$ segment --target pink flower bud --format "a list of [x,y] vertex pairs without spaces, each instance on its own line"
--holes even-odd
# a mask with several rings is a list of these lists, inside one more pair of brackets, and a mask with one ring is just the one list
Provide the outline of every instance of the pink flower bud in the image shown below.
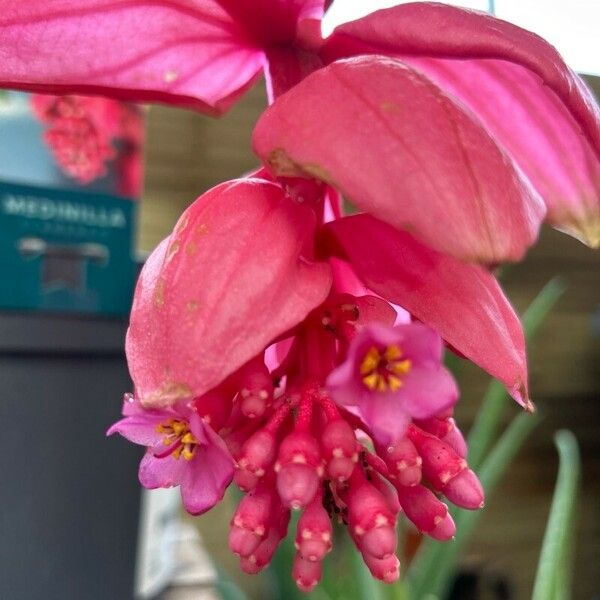
[[441,521],[445,518],[448,513],[447,506],[438,499],[433,492],[421,485],[411,486],[410,487],[398,485],[396,487],[401,505],[407,517],[412,521],[419,531],[426,533],[434,531]]
[[452,502],[456,505],[468,509],[473,510],[482,508],[484,504],[484,491],[478,478],[472,470],[467,468],[451,479],[443,489],[444,495]]
[[284,505],[296,510],[301,508],[307,506],[314,497],[319,487],[320,479],[315,468],[307,464],[289,463],[279,469],[277,476],[277,489],[280,497]]
[[274,435],[267,429],[261,429],[253,434],[243,445],[237,460],[238,467],[242,470],[250,472],[258,478],[262,477],[275,459],[277,441]]
[[428,533],[429,536],[439,541],[447,541],[453,538],[456,532],[456,527],[453,518],[448,512],[445,517],[436,517],[437,523],[434,529]]
[[240,391],[239,395],[240,407],[243,414],[249,418],[256,418],[262,416],[271,403],[273,395],[273,382],[270,374],[261,355],[248,363],[239,371]]
[[302,592],[311,592],[320,580],[322,573],[322,562],[305,560],[299,553],[295,554],[292,570],[292,576],[297,586]]
[[380,559],[368,554],[364,554],[363,558],[372,575],[376,578],[386,583],[392,583],[398,580],[400,575],[400,562],[396,555],[394,554],[382,559]]
[[334,419],[327,424],[322,432],[320,441],[323,452],[323,456],[327,464],[326,469],[329,476],[332,480],[341,482],[347,480],[350,476],[358,459],[358,454],[356,450],[357,443],[353,429],[344,419]]
[[293,509],[298,509],[308,505],[315,495],[319,485],[323,470],[319,447],[316,441],[308,432],[296,430],[285,437],[280,445],[278,457],[275,467],[277,474],[277,488],[283,503]]
[[407,486],[416,485],[421,482],[422,466],[422,460],[417,451],[415,446],[408,437],[403,437],[385,450],[380,448],[379,453],[386,463],[390,473],[390,477],[394,479],[401,485]]
[[348,510],[348,525],[351,535],[361,552],[370,554],[378,558],[384,558],[395,552],[397,540],[395,526],[395,517],[389,508],[385,497],[372,485],[365,480],[361,481],[354,475],[346,499]]
[[243,571],[249,574],[256,574],[267,566],[270,562],[280,542],[286,536],[290,515],[289,511],[280,507],[279,514],[269,529],[266,537],[259,544],[251,554],[241,557],[240,561],[240,565]]
[[274,498],[272,487],[268,483],[263,482],[254,491],[244,496],[237,508],[230,525],[229,546],[233,553],[242,556],[248,556],[254,551],[266,535],[269,525]]
[[316,497],[314,501],[304,510],[298,522],[296,536],[296,547],[299,553],[305,560],[312,561],[320,561],[332,549],[332,525],[328,514],[323,505],[320,497]]
[[443,442],[436,437],[423,431],[413,425],[409,427],[408,434],[411,440],[415,445],[423,461],[422,469],[424,474],[435,489],[441,490],[453,478],[461,471],[466,468],[466,462],[453,450],[451,446]]
[[454,419],[447,419],[453,426],[447,434],[441,439],[446,443],[453,448],[457,455],[463,458],[467,457],[468,450],[466,442],[462,433],[456,424]]

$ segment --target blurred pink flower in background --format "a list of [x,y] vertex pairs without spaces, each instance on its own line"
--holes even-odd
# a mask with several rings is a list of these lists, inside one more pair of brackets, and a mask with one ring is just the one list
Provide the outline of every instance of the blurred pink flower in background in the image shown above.
[[138,197],[140,189],[142,162],[140,153],[143,139],[143,125],[139,109],[132,105],[106,98],[70,95],[58,96],[35,94],[31,96],[32,109],[45,128],[44,139],[60,168],[70,177],[85,185],[105,176],[110,162],[116,161],[119,192],[129,197]]

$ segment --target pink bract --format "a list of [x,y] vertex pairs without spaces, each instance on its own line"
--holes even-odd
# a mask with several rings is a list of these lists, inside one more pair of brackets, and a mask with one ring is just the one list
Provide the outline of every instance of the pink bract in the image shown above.
[[172,235],[158,246],[144,266],[136,289],[126,345],[129,368],[140,400],[146,406],[163,406],[198,396],[211,389],[261,351],[274,339],[302,320],[314,308],[325,300],[332,283],[328,264],[310,261],[303,253],[315,226],[314,213],[307,207],[291,202],[279,186],[265,180],[245,179],[220,185],[205,194],[183,213]]

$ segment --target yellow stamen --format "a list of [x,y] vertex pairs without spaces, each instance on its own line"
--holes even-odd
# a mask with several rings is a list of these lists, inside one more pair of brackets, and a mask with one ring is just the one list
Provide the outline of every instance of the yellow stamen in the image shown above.
[[410,359],[403,358],[403,354],[401,348],[397,345],[393,344],[385,348],[382,352],[374,346],[370,347],[366,353],[360,365],[359,370],[364,384],[369,390],[383,392],[389,390],[393,392],[397,391],[403,386],[402,376],[407,374],[411,370],[412,364]]
[[185,460],[190,460],[194,457],[198,441],[190,430],[187,422],[176,419],[170,419],[169,421],[160,424],[156,426],[156,431],[164,435],[162,442],[165,446],[170,446],[179,443],[173,450],[171,454],[175,459],[179,459],[182,455]]
[[360,367],[360,372],[362,375],[366,375],[372,371],[376,370],[381,360],[381,356],[379,352],[376,347],[371,347],[368,351],[363,360]]

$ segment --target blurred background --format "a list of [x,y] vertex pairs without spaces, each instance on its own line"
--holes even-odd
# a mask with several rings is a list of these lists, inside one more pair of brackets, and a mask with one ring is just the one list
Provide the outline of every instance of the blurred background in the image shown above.
[[[3,482],[0,488],[0,599],[129,599],[137,572],[137,588],[148,598],[218,598],[218,572],[237,583],[249,598],[277,598],[271,575],[243,576],[227,548],[227,526],[236,501],[233,493],[209,514],[192,520],[180,514],[177,493],[141,495],[136,475],[140,451],[120,439],[104,439],[105,429],[120,416],[120,395],[130,389],[122,347],[133,283],[140,261],[170,230],[183,210],[199,195],[217,183],[241,175],[258,165],[249,145],[252,128],[266,101],[260,83],[226,116],[216,121],[188,111],[156,106],[144,111],[145,130],[143,192],[139,203],[130,199],[139,195],[140,167],[141,133],[120,134],[110,141],[130,161],[125,169],[113,155],[104,173],[91,184],[60,170],[60,156],[44,135],[52,127],[21,98],[3,96],[0,124],[0,199],[4,208],[0,223],[0,376],[2,382],[0,460]],[[504,271],[501,282],[521,313],[549,280],[559,275],[568,287],[530,347],[531,394],[544,418],[501,482],[459,564],[465,580],[478,579],[478,596],[458,591],[455,598],[529,598],[559,464],[551,437],[558,428],[569,428],[579,440],[583,464],[582,490],[578,507],[573,598],[600,598],[600,256],[568,237],[547,228],[525,261]],[[513,2],[497,0],[491,3],[497,14],[538,32],[554,42],[597,93],[600,89],[600,42],[589,26],[598,2]],[[476,367],[463,363],[459,374],[462,396],[456,420],[468,432],[489,381]],[[15,104],[26,110],[31,145],[13,133]],[[350,13],[335,2],[331,13],[339,20],[360,16],[371,3],[344,3]],[[29,219],[19,232],[19,255],[9,255],[8,247],[15,249],[16,218]],[[488,10],[490,2],[456,3]],[[519,412],[516,405],[507,407],[506,421]],[[61,217],[68,225],[49,225]],[[22,280],[28,268],[31,281]],[[129,177],[128,187],[118,186]]]

